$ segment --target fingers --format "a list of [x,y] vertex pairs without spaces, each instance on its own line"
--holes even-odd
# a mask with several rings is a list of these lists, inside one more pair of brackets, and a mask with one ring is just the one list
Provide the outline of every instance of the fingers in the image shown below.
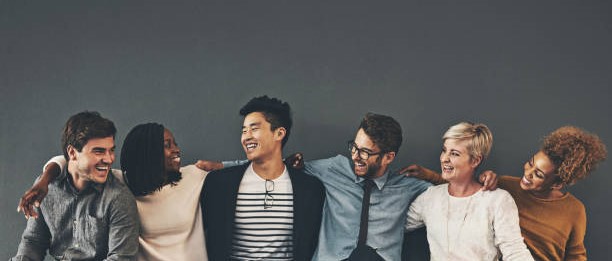
[[420,172],[420,166],[416,165],[417,164],[413,164],[403,168],[400,170],[400,174],[404,174],[406,176],[415,176],[419,174]]
[[483,184],[482,189],[483,190],[488,190],[490,184],[490,180],[484,175],[481,175],[480,178],[479,177],[481,183]]
[[19,212],[23,212],[25,218],[28,219],[31,217],[37,218],[38,214],[34,208],[40,206],[40,200],[37,196],[37,192],[33,191],[28,191],[20,200],[17,210]]
[[303,155],[301,153],[297,153],[294,158],[293,167],[298,168],[301,166],[303,166]]
[[480,175],[479,180],[483,185],[482,190],[495,190],[497,186],[497,176],[494,172],[490,170],[486,170]]

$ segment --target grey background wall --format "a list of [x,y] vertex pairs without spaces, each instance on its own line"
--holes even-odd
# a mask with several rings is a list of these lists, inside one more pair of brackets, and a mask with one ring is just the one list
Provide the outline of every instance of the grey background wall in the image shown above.
[[[61,127],[70,115],[83,110],[98,110],[118,126],[117,146],[135,124],[152,121],[161,122],[175,134],[183,151],[185,164],[199,158],[214,159],[235,159],[243,156],[239,142],[240,117],[237,110],[253,96],[267,94],[288,101],[294,109],[295,128],[285,151],[303,151],[309,160],[345,152],[345,141],[351,139],[362,116],[369,111],[394,116],[402,125],[405,138],[396,166],[418,163],[437,169],[441,135],[448,126],[463,120],[484,122],[492,129],[495,139],[492,155],[485,166],[502,174],[521,175],[523,162],[536,151],[543,135],[563,125],[574,124],[596,133],[610,146],[612,127],[610,120],[612,92],[612,4],[608,1],[541,1],[494,3],[490,1],[452,1],[443,3],[430,1],[378,2],[334,1],[297,3],[292,1],[171,1],[4,1],[0,2],[0,243],[0,259],[7,259],[15,253],[25,221],[15,210],[18,199],[40,171],[43,163],[51,156],[60,153],[59,142]],[[612,212],[608,200],[612,198],[610,162],[606,162],[590,177],[569,189],[586,204],[589,219],[586,243],[591,260],[604,260],[612,254],[611,226]]]

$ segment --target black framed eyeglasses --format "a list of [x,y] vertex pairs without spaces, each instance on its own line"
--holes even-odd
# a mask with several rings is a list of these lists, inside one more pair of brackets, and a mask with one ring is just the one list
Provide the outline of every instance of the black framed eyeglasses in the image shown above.
[[274,181],[266,179],[265,181],[265,185],[264,204],[264,209],[268,209],[272,207],[273,205],[274,199],[270,192],[274,191]]
[[363,148],[358,148],[354,141],[355,140],[352,140],[348,141],[348,147],[349,151],[352,157],[356,152],[360,159],[365,160],[369,159],[369,157],[379,155],[385,154],[387,152],[383,151],[382,151],[375,153],[370,152]]

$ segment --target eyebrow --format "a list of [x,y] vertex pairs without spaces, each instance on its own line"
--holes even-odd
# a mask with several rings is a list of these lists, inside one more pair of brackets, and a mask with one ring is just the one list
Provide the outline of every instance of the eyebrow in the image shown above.
[[242,128],[252,127],[256,126],[260,126],[261,124],[261,122],[254,122],[256,123],[252,123],[247,126],[243,125]]
[[456,149],[451,149],[452,152],[456,152],[461,154],[462,152]]
[[354,141],[353,143],[357,149],[362,150],[369,152],[373,152],[373,150],[369,148],[365,147],[358,147],[358,146]]
[[[107,150],[106,148],[102,147],[95,147],[91,149],[94,151],[103,151]],[[112,150],[113,150],[117,147],[115,146],[114,146],[109,149]]]

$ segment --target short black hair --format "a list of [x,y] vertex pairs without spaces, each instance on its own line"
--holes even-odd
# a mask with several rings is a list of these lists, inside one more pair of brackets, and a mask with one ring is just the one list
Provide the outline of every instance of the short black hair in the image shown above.
[[371,113],[367,113],[361,122],[358,129],[363,129],[370,139],[380,148],[382,152],[398,152],[403,140],[401,126],[395,119],[389,116]]
[[292,125],[291,109],[288,103],[275,98],[270,98],[266,95],[258,97],[252,98],[249,102],[240,109],[240,115],[244,117],[253,112],[261,112],[265,118],[271,125],[271,130],[275,130],[281,127],[285,128],[286,132],[285,136],[282,141],[283,148],[289,137]]
[[144,123],[136,126],[129,132],[124,141],[121,152],[120,161],[121,168],[124,174],[125,183],[135,196],[142,196],[150,194],[161,189],[164,185],[169,184],[175,185],[182,177],[179,172],[166,173],[165,169],[164,140],[164,132],[165,128],[162,124],[154,123]]
[[80,152],[90,139],[98,138],[115,137],[116,129],[113,122],[101,116],[98,112],[92,111],[84,111],[71,116],[65,124],[62,134],[62,139],[61,137],[63,155],[68,162],[69,160],[67,149],[68,145],[70,145]]

